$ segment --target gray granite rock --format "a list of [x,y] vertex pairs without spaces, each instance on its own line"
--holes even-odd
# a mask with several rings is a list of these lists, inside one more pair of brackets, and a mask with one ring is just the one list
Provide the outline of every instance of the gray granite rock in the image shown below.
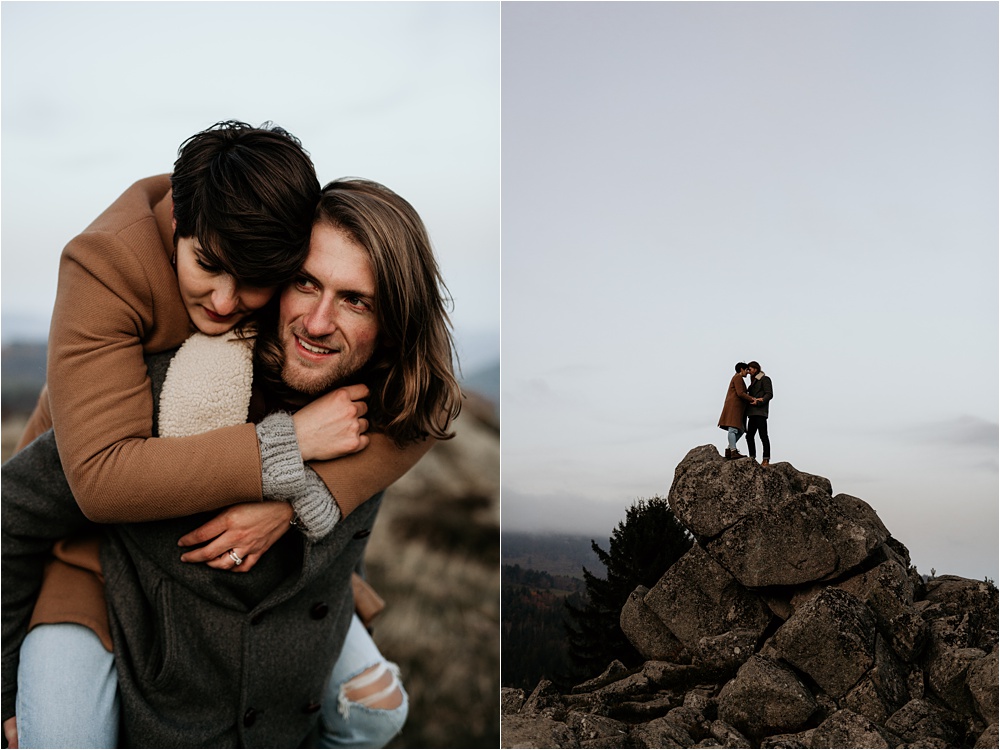
[[992,652],[983,658],[969,665],[966,680],[968,690],[978,714],[986,723],[995,725],[998,720],[998,694],[1000,690],[998,683],[998,651],[995,647]]
[[501,688],[501,714],[505,715],[518,713],[523,705],[526,699],[524,691],[520,689],[508,688]]
[[816,701],[801,681],[791,670],[765,658],[755,655],[742,666],[735,677],[723,687],[718,699],[718,718],[735,728],[750,739],[757,739],[776,734],[794,732],[803,728],[806,722],[816,709]]
[[886,728],[906,741],[914,743],[935,737],[953,748],[959,740],[961,732],[961,720],[952,712],[937,706],[924,699],[910,701],[886,721]]
[[659,660],[680,663],[690,662],[691,658],[682,644],[661,619],[646,604],[645,597],[650,589],[641,586],[631,593],[620,615],[620,626],[624,635],[642,656],[648,660]]
[[834,497],[828,480],[796,471],[789,463],[779,463],[765,469],[750,461],[725,461],[711,445],[691,450],[677,468],[669,497],[670,505],[681,522],[695,535],[704,548],[742,584],[750,588],[801,584],[835,578],[859,565],[890,536],[874,511],[862,500],[844,494]]
[[746,589],[696,543],[681,559],[674,563],[646,595],[644,601],[646,605],[671,631],[689,651],[694,652],[701,638],[720,635],[735,629],[746,630],[760,636],[771,620],[771,613],[760,598]]
[[818,726],[811,737],[810,748],[895,748],[899,740],[884,729],[865,717],[847,708],[835,713]]
[[540,716],[506,715],[501,717],[501,727],[500,748],[580,748],[578,740],[570,728],[564,723]]
[[781,657],[810,676],[823,690],[835,698],[842,698],[874,664],[875,628],[874,618],[869,608],[855,596],[835,588],[827,588],[799,609],[775,633],[773,642]]

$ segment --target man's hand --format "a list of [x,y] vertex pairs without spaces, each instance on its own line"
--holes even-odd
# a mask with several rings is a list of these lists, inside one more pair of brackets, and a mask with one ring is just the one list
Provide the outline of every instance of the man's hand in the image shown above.
[[[283,502],[254,502],[230,506],[210,521],[181,538],[178,542],[178,546],[187,547],[205,544],[200,548],[186,552],[180,557],[183,562],[204,563],[216,569],[237,572],[246,572],[252,569],[261,556],[284,534],[291,528],[290,522],[294,512],[290,504]],[[243,562],[238,566],[229,553],[231,549]]]
[[364,400],[370,394],[367,386],[360,384],[340,388],[323,395],[308,404],[293,415],[297,440],[304,461],[333,459],[363,450],[369,444],[369,438],[365,433],[370,425],[364,417],[368,409]]
[[19,748],[18,741],[17,727],[16,720],[16,715],[3,722],[3,727],[4,735],[8,743],[9,748],[13,750]]

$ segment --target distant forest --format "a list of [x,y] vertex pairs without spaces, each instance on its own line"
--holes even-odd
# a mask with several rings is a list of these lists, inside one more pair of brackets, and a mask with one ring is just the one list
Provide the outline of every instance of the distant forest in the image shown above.
[[603,672],[615,660],[629,667],[641,665],[643,658],[622,631],[619,622],[622,608],[637,586],[653,587],[671,565],[681,558],[694,543],[690,533],[675,517],[665,497],[637,498],[612,533],[606,546],[594,541],[587,545],[585,537],[502,536],[502,686],[532,691],[543,676],[564,691]]
[[592,551],[590,537],[562,535],[542,535],[501,532],[502,575],[501,580],[501,680],[504,687],[520,688],[528,692],[534,689],[542,677],[564,684],[573,672],[568,655],[569,646],[565,626],[567,600],[581,608],[585,600],[584,568],[604,576],[604,568]]

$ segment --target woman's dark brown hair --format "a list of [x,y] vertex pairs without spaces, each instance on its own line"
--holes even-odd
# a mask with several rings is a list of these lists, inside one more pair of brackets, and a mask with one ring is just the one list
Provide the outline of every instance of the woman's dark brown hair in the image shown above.
[[258,128],[236,121],[225,121],[195,135],[181,145],[171,178],[175,225],[174,238],[196,237],[207,262],[234,277],[238,283],[253,286],[277,286],[292,280],[306,258],[313,219],[320,192],[314,166],[298,139],[283,129],[266,122]]

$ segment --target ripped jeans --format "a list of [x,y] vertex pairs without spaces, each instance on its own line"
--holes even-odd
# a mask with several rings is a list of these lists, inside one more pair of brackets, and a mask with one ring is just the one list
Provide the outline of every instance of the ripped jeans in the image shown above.
[[[408,697],[400,681],[398,667],[384,658],[355,613],[341,652],[331,674],[322,703],[319,748],[358,748],[383,747],[401,731],[408,712]],[[393,707],[371,707],[383,702]]]
[[[118,739],[119,703],[114,656],[105,649],[95,633],[82,625],[68,623],[37,626],[29,632],[21,647],[16,710],[20,748],[116,748]],[[386,662],[359,619],[354,615],[340,655],[324,692],[319,727],[319,748],[382,748],[401,731],[408,712],[408,697],[399,679],[396,665]],[[386,708],[370,707],[381,703]]]

